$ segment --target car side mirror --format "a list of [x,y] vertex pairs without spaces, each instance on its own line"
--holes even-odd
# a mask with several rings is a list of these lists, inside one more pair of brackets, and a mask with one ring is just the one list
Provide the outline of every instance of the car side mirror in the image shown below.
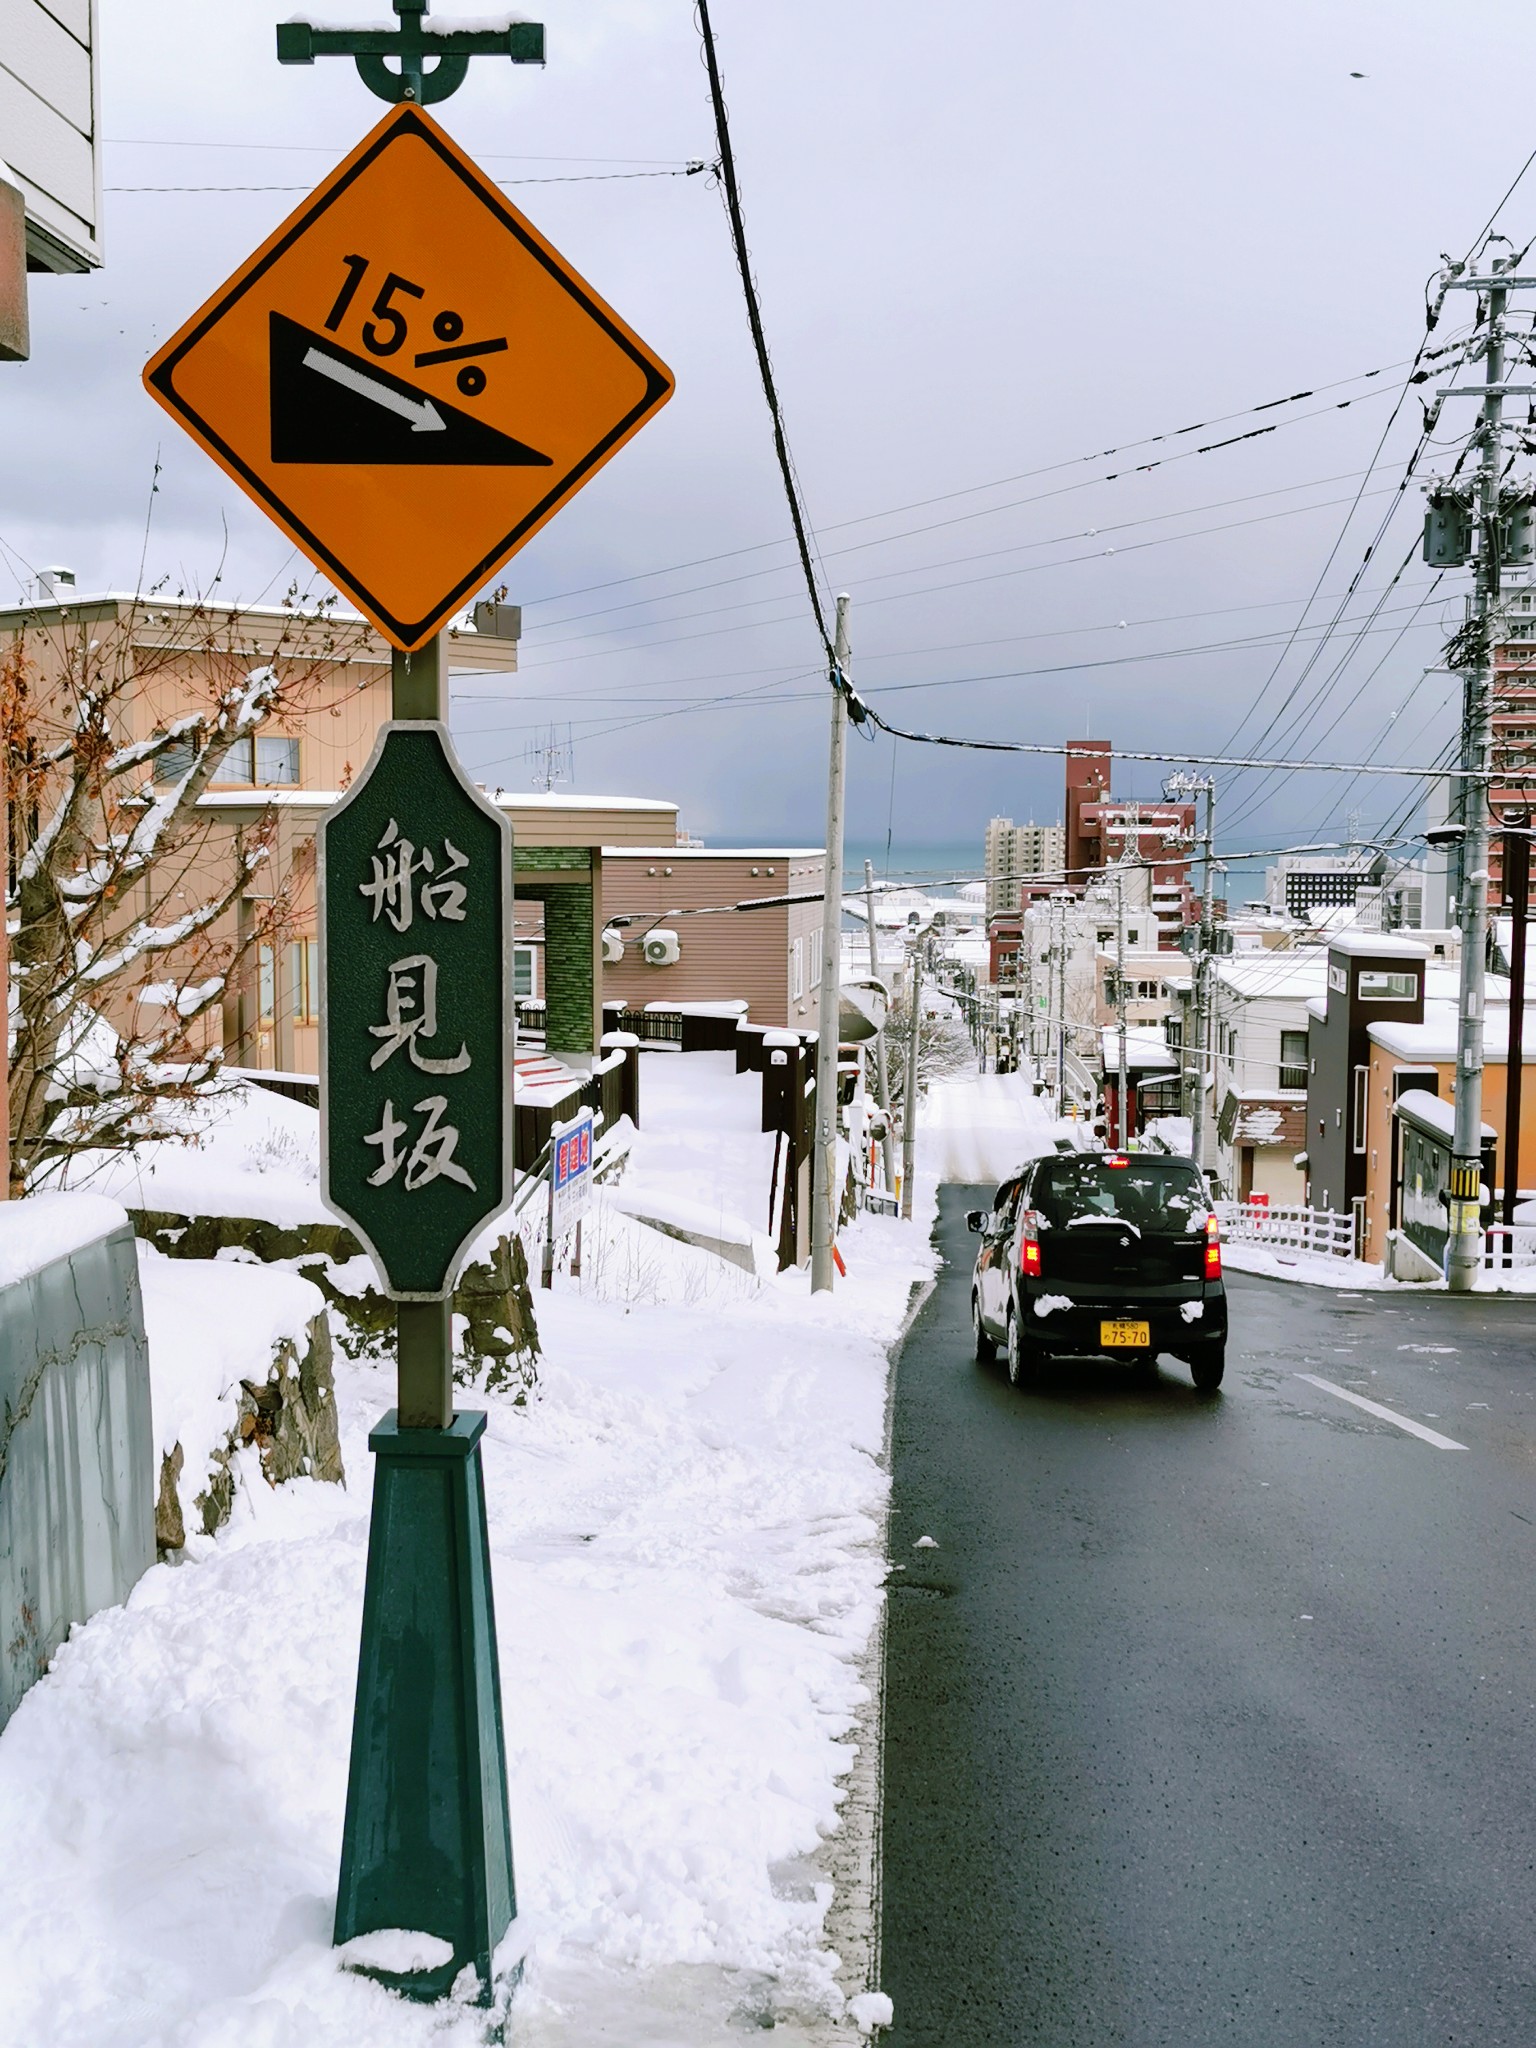
[[968,1230],[973,1233],[980,1233],[983,1229],[987,1212],[980,1210],[974,1210],[966,1212],[966,1221]]

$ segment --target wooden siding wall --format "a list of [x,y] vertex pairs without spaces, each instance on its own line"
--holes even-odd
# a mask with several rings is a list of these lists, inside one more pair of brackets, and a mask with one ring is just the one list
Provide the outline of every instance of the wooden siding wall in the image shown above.
[[790,999],[790,946],[794,937],[804,937],[809,977],[809,932],[820,925],[820,904],[706,916],[684,915],[673,924],[663,917],[661,926],[678,931],[682,955],[675,965],[659,969],[645,964],[632,935],[663,912],[729,905],[751,897],[784,895],[820,889],[823,872],[822,856],[792,858],[781,853],[755,857],[689,854],[669,859],[671,848],[619,853],[610,847],[604,858],[604,915],[637,917],[642,924],[625,929],[630,940],[623,963],[603,969],[603,997],[642,1009],[646,1004],[746,999],[749,1022],[765,1026],[813,1028],[816,1020],[814,993],[807,985],[801,1005]]

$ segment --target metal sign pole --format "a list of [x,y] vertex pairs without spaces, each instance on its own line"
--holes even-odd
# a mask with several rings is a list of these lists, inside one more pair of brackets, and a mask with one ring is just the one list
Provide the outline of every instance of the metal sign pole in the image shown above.
[[145,388],[392,644],[393,707],[363,774],[322,819],[316,839],[321,975],[320,1085],[322,1197],[365,1246],[397,1308],[397,1403],[370,1434],[376,1473],[334,1941],[400,1928],[438,1937],[448,1959],[426,1970],[368,1973],[413,1999],[443,1997],[471,1966],[491,2002],[495,1951],[516,1911],[480,1439],[486,1415],[452,1408],[451,1295],[461,1259],[513,1196],[514,1032],[511,825],[456,762],[448,734],[442,628],[672,395],[672,374],[423,109],[455,92],[474,57],[543,64],[543,27],[526,21],[431,30],[428,0],[393,0],[397,27],[336,29],[291,20],[276,31],[281,63],[345,56],[390,111],[145,366]]
[[485,1496],[480,1454],[486,1414],[452,1407],[452,1287],[463,1250],[512,1195],[511,843],[507,820],[461,772],[447,739],[443,650],[437,638],[392,658],[392,716],[361,779],[323,821],[317,846],[321,902],[323,1194],[367,1245],[397,1306],[397,1405],[373,1429],[374,1489],[335,1942],[400,1926],[435,1935],[449,1947],[449,1961],[416,1973],[368,1972],[418,2000],[442,1997],[469,1965],[492,2001],[495,1951],[516,1911]]

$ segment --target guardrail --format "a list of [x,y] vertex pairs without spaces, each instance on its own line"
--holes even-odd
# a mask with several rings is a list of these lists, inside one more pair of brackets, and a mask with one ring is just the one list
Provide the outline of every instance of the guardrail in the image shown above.
[[1250,1243],[1308,1251],[1347,1259],[1355,1257],[1355,1228],[1352,1216],[1295,1205],[1261,1205],[1217,1200],[1214,1206],[1225,1238],[1234,1244]]

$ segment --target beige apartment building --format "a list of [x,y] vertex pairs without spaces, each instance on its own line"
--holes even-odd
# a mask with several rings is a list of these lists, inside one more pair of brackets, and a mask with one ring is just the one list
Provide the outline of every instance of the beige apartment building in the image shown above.
[[[62,729],[70,682],[88,671],[125,682],[113,701],[113,739],[124,746],[162,732],[255,668],[270,664],[287,685],[286,709],[232,749],[198,807],[210,823],[182,881],[189,906],[223,893],[237,850],[261,833],[270,851],[215,938],[238,945],[243,963],[221,1006],[206,1019],[203,1044],[221,1046],[227,1064],[311,1076],[318,1071],[319,977],[315,836],[320,819],[363,769],[391,706],[391,649],[364,620],[292,609],[75,592],[65,571],[52,571],[37,602],[0,610],[0,660],[20,642],[30,666],[38,745]],[[544,1002],[547,1050],[580,1067],[597,1053],[604,996],[631,1004],[745,998],[753,1021],[814,1027],[817,1012],[823,859],[820,849],[737,854],[678,845],[677,805],[661,799],[491,790],[513,823],[515,875],[514,989]],[[451,676],[515,674],[517,641],[463,627],[445,636]],[[163,957],[106,1010],[123,1032],[152,1027],[176,963]],[[717,906],[799,894],[812,900],[715,916]],[[158,756],[158,776],[168,786],[186,765],[174,747]],[[644,947],[643,933],[658,922],[675,933],[675,945]],[[282,896],[281,929],[265,931]],[[487,615],[498,628],[509,616],[505,606]],[[608,928],[609,915],[634,921]]]
[[1062,825],[1015,824],[1010,818],[994,817],[986,828],[984,850],[988,913],[1019,911],[1023,906],[1025,882],[1047,877],[1036,894],[1061,885],[1065,855],[1065,831]]

